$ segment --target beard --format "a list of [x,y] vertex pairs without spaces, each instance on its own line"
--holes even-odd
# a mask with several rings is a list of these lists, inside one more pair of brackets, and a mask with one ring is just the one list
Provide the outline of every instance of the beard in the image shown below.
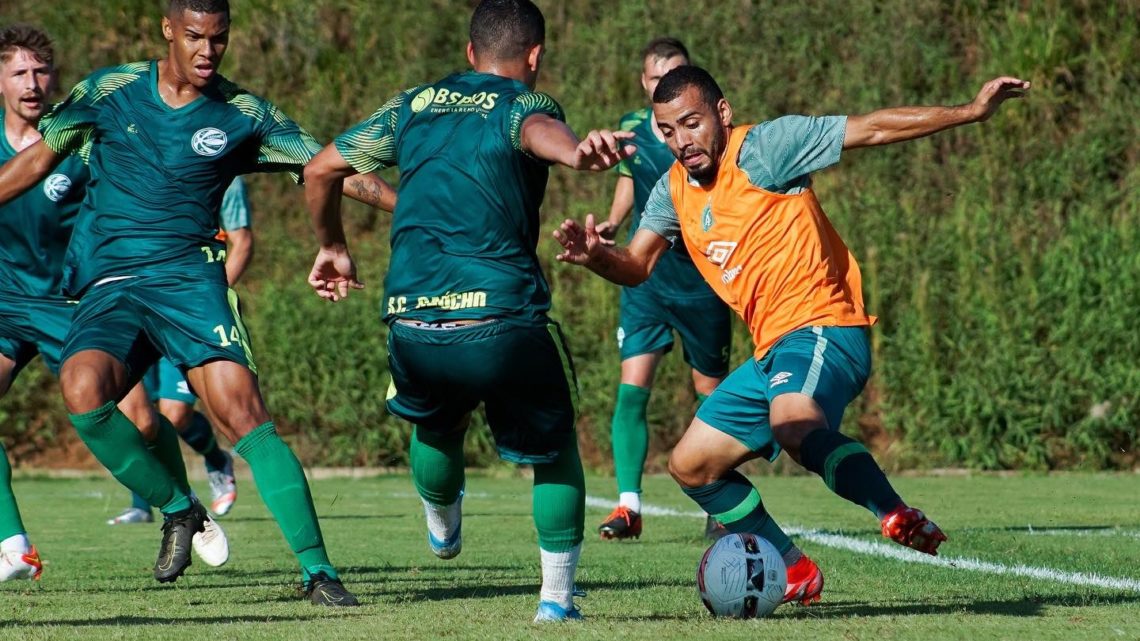
[[695,168],[688,168],[689,177],[701,184],[705,184],[714,181],[719,171],[720,159],[725,148],[727,136],[723,128],[718,127],[713,137],[707,150],[700,150],[705,153],[709,160],[706,166]]

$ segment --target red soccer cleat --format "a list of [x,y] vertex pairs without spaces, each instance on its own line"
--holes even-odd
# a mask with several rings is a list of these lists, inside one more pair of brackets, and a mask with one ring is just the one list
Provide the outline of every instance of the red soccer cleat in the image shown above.
[[935,523],[926,518],[922,511],[903,504],[882,518],[882,532],[883,536],[903,545],[931,555],[937,555],[937,549],[941,543],[947,540],[946,536]]
[[787,585],[782,604],[794,601],[806,606],[819,601],[824,584],[824,577],[818,565],[807,556],[803,554],[798,561],[787,568]]
[[639,538],[642,530],[642,520],[639,513],[619,504],[598,528],[601,538],[605,540]]

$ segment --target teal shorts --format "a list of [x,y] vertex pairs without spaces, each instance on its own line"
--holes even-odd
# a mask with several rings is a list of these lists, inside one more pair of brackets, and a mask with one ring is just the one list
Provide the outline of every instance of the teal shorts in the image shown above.
[[620,317],[617,339],[622,360],[659,351],[670,352],[674,345],[674,330],[680,335],[684,360],[693,369],[706,376],[719,378],[728,374],[732,326],[732,312],[716,295],[692,297],[673,297],[660,295],[655,289],[643,285],[635,288],[621,288]]
[[142,380],[149,398],[153,401],[162,399],[176,401],[192,405],[196,403],[197,399],[182,371],[166,358],[162,358],[147,371]]
[[60,297],[31,298],[0,292],[0,354],[16,363],[13,378],[38,354],[42,356],[48,369],[57,377],[62,363],[61,351],[77,307],[76,303]]
[[392,380],[387,399],[388,411],[426,430],[449,434],[482,402],[500,457],[509,462],[531,464],[552,462],[575,431],[578,391],[573,365],[558,325],[535,326],[515,325],[498,319],[451,329],[416,327],[392,321],[388,337],[389,365]]
[[816,327],[803,328],[786,334],[760,359],[751,359],[732,372],[697,410],[696,417],[710,426],[731,436],[753,451],[773,461],[782,449],[774,440],[769,419],[770,404],[775,397],[787,393],[799,393],[813,398],[823,411],[830,429],[838,431],[846,407],[863,389],[871,371],[871,353],[867,327]]
[[125,365],[132,383],[139,380],[160,357],[166,357],[175,368],[185,370],[218,360],[240,363],[256,373],[249,337],[241,317],[238,296],[220,279],[183,275],[157,275],[136,277],[104,283],[88,289],[80,301],[63,350],[63,360],[84,350],[97,350],[107,353]]

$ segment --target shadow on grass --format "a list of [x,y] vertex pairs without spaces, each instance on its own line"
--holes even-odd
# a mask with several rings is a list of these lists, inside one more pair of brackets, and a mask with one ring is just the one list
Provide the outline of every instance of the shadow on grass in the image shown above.
[[784,618],[795,619],[820,619],[860,617],[926,616],[959,614],[1022,617],[1042,617],[1044,608],[1052,606],[1067,607],[1132,604],[1140,603],[1140,595],[1092,595],[1085,593],[1068,594],[1043,597],[1026,597],[1002,601],[967,601],[943,603],[904,603],[870,604],[852,601],[825,602],[805,608],[784,608]]
[[[94,619],[65,619],[26,621],[14,620],[0,620],[0,629],[22,627],[42,626],[46,625],[76,627],[112,627],[199,624],[258,623],[270,623],[308,621],[319,621],[327,616],[329,610],[315,610],[311,615],[263,615],[203,617],[166,617],[118,616]],[[337,610],[336,619],[363,615],[367,612]]]

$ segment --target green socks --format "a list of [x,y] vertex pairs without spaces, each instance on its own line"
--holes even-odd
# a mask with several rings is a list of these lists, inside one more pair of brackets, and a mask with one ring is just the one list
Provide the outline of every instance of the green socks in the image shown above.
[[180,433],[180,437],[197,453],[201,455],[205,460],[207,471],[212,472],[218,472],[223,471],[227,461],[224,453],[218,445],[214,435],[213,429],[206,417],[200,412],[194,411],[191,416],[189,423],[184,431]]
[[821,476],[828,488],[838,495],[873,512],[880,519],[901,504],[902,500],[894,490],[884,473],[864,446],[839,432],[821,428],[808,434],[800,446],[800,459],[805,468]]
[[278,524],[288,544],[300,563],[305,580],[317,572],[323,572],[331,578],[338,577],[327,555],[308,484],[301,465],[291,450],[280,438],[273,423],[268,422],[251,431],[235,445],[234,450],[250,464],[254,479],[264,503]]
[[579,455],[576,436],[571,434],[554,463],[534,464],[533,514],[538,536],[539,547],[544,551],[558,553],[571,552],[582,542],[585,516],[585,487],[583,470]]
[[465,480],[464,429],[448,434],[441,434],[422,429],[417,426],[413,431],[410,450],[410,459],[413,481],[420,496],[426,501],[436,506],[448,506],[454,504],[463,488]]
[[618,389],[617,400],[612,421],[612,433],[611,440],[613,452],[615,472],[619,493],[633,492],[640,493],[642,474],[648,450],[648,428],[646,412],[650,394],[649,389],[627,384],[621,384]]
[[188,495],[192,492],[188,480],[185,464],[180,447],[178,433],[168,419],[158,413],[158,426],[156,439],[146,445],[154,456],[163,466],[177,485],[180,491]]
[[119,482],[145,499],[149,504],[157,507],[166,515],[191,508],[190,497],[171,476],[167,469],[149,449],[133,423],[110,401],[101,407],[88,413],[69,416],[80,437],[95,456],[112,474]]
[[0,444],[0,541],[13,536],[26,533],[12,489],[12,469],[6,452],[2,444]]
[[759,494],[750,481],[737,471],[733,470],[720,479],[702,487],[692,488],[681,487],[684,493],[697,502],[704,511],[712,516],[730,531],[736,533],[747,532],[757,534],[771,542],[783,556],[795,547],[789,537],[766,511]]

